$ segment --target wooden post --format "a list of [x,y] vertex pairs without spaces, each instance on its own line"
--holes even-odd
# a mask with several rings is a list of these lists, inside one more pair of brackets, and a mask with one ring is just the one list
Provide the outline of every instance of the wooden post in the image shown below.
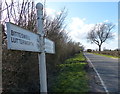
[[2,25],[0,23],[0,94],[2,93]]
[[39,60],[39,69],[40,83],[40,92],[43,93],[47,94],[47,79],[46,75],[47,77],[46,72],[46,67],[45,52],[45,48],[44,39],[43,24],[43,5],[41,3],[37,3],[36,7],[37,11],[37,24],[38,34],[40,34],[40,41],[41,49],[41,53],[38,54]]

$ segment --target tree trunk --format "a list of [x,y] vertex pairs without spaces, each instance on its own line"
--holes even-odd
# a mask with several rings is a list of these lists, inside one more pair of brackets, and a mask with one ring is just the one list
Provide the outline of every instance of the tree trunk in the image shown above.
[[101,45],[99,45],[99,51],[101,51]]

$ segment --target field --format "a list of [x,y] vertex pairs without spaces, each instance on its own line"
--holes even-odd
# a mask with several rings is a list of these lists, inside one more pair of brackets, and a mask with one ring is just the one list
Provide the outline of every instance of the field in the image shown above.
[[97,51],[93,51],[92,53],[101,54],[105,55],[109,57],[120,57],[120,52],[118,51],[100,51],[102,52]]

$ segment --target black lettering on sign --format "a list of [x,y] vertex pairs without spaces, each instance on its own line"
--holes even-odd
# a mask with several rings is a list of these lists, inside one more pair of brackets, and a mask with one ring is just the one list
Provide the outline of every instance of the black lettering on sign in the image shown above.
[[15,31],[11,30],[11,35],[14,36],[14,32]]
[[18,43],[18,39],[13,37],[11,37],[11,42],[14,43]]
[[16,43],[17,44],[18,43],[19,44],[31,46],[35,46],[34,45],[32,42],[20,39],[12,37],[11,36],[11,41],[12,43]]
[[29,45],[33,46],[35,45],[31,42],[20,39],[19,38],[19,43],[23,45]]
[[29,36],[22,33],[17,32],[13,30],[11,30],[11,36],[16,36],[14,37],[22,38],[28,40],[30,40],[30,37]]

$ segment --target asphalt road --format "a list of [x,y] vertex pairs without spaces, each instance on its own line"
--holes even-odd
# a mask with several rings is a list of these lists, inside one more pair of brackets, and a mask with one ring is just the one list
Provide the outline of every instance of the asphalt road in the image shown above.
[[87,58],[89,58],[89,59],[94,66],[97,71],[98,72],[106,87],[109,93],[110,91],[110,93],[113,92],[116,94],[117,94],[118,90],[118,59],[115,59],[102,56],[92,54],[88,53],[84,53]]

